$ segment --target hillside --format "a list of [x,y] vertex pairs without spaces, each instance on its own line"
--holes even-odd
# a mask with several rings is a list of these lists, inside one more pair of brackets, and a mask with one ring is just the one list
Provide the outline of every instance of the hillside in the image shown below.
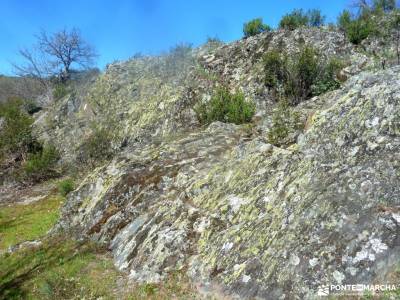
[[[323,27],[265,32],[228,44],[210,43],[195,49],[180,46],[163,56],[138,58],[110,64],[104,72],[88,79],[78,86],[71,86],[57,99],[34,116],[33,134],[41,141],[54,143],[68,169],[78,169],[87,161],[86,142],[93,132],[107,132],[101,143],[109,145],[107,158],[90,157],[93,168],[85,167],[77,173],[76,187],[64,200],[58,220],[51,230],[50,236],[67,235],[78,241],[90,241],[105,248],[117,270],[127,275],[132,284],[152,284],[166,281],[174,273],[182,273],[195,288],[197,297],[209,295],[222,299],[222,295],[234,299],[316,299],[319,287],[326,285],[361,284],[396,282],[400,279],[400,67],[390,62],[384,70],[376,56],[379,44],[367,39],[361,47],[351,44],[340,30]],[[323,62],[336,58],[343,66],[335,75],[336,88],[307,97],[298,103],[282,106],[276,90],[266,84],[265,54],[275,50],[292,58],[310,44]],[[216,89],[223,86],[233,93],[239,91],[254,104],[255,112],[249,123],[239,124],[217,121],[204,124],[199,117],[198,105],[211,102]],[[43,194],[51,194],[51,188],[42,188]],[[9,193],[12,187],[3,187],[3,194]]]
[[9,98],[14,97],[30,98],[32,100],[37,100],[35,99],[43,94],[44,90],[40,83],[33,79],[14,77],[0,75],[0,103],[7,101]]

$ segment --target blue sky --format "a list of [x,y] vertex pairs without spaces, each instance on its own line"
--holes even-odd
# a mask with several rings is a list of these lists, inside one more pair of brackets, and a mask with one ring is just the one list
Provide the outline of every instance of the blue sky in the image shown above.
[[42,29],[52,32],[65,28],[78,27],[85,39],[95,46],[99,54],[98,65],[101,69],[110,61],[126,59],[138,52],[146,54],[157,54],[180,42],[187,42],[198,45],[204,42],[208,36],[212,37],[216,36],[227,42],[241,38],[242,34],[242,26],[244,22],[256,17],[263,17],[265,23],[276,26],[282,15],[296,8],[319,8],[327,17],[327,21],[335,21],[339,12],[348,6],[349,0],[246,0],[120,0],[70,0],[66,1],[44,0],[0,0],[0,74],[11,74],[10,61],[18,61],[17,50],[21,47],[31,45],[34,41],[34,35]]

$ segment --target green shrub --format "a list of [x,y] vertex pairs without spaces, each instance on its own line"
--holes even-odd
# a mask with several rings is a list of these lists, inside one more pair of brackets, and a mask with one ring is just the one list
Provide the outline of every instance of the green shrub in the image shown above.
[[92,130],[90,135],[86,138],[81,146],[80,160],[84,163],[90,164],[91,165],[95,165],[99,162],[103,161],[111,157],[112,153],[112,143],[111,145],[112,138],[111,133],[108,129],[102,128],[96,125],[92,125]]
[[65,197],[67,195],[72,191],[74,190],[74,184],[73,180],[69,179],[67,179],[60,181],[58,184],[58,190],[61,195]]
[[318,9],[312,9],[307,12],[308,21],[308,25],[312,27],[320,27],[324,25],[326,17],[322,15],[321,11]]
[[351,43],[358,45],[372,33],[373,33],[375,29],[373,24],[371,20],[365,19],[358,19],[351,21],[348,25],[346,31],[346,33]]
[[290,61],[288,70],[288,74],[290,74],[288,82],[286,89],[286,94],[292,98],[297,103],[311,96],[311,88],[313,84],[317,79],[321,68],[320,63],[318,59],[318,55],[317,51],[313,48],[309,46],[305,46],[295,58],[295,59]]
[[59,84],[56,84],[53,90],[53,98],[56,100],[60,99],[67,95],[68,92],[66,88],[65,84],[61,83],[57,83]]
[[273,88],[282,96],[288,99],[289,104],[296,104],[314,95],[318,95],[324,92],[337,88],[340,85],[336,78],[338,73],[343,66],[338,60],[334,59],[326,63],[324,58],[313,48],[309,46],[305,46],[296,54],[294,54],[289,57],[277,51],[271,51],[266,53],[263,60],[264,64],[265,82],[268,87]]
[[31,130],[31,126],[33,123],[33,118],[26,113],[23,108],[23,100],[18,98],[13,98],[6,102],[7,103],[0,104],[0,119],[2,119],[2,123],[0,127],[0,154],[5,155],[12,153],[19,153],[23,155],[29,151],[34,145]]
[[346,10],[343,10],[341,14],[339,16],[337,22],[338,28],[345,32],[347,32],[349,26],[352,21],[352,19],[350,11]]
[[33,101],[29,100],[25,100],[23,106],[24,110],[30,115],[32,115],[37,112],[38,112],[43,108],[38,105],[38,104]]
[[358,17],[352,17],[350,12],[347,10],[345,10],[339,15],[337,23],[339,28],[344,31],[350,42],[356,45],[360,44],[361,42],[369,36],[375,34],[379,34],[378,26],[374,20],[373,21],[371,10],[365,7],[361,12]]
[[267,86],[271,88],[277,86],[279,81],[280,82],[283,80],[285,76],[285,72],[284,67],[286,63],[283,57],[279,51],[278,51],[272,50],[274,51],[267,52],[263,58],[264,69],[265,77],[265,82]]
[[312,95],[319,95],[324,93],[330,91],[340,88],[340,83],[338,79],[337,79],[340,72],[344,66],[343,62],[336,58],[331,58],[327,65],[323,68],[318,80],[313,84],[312,89]]
[[381,11],[385,13],[387,13],[396,9],[396,1],[394,0],[373,0],[373,7],[374,11]]
[[298,131],[303,129],[304,125],[301,121],[300,114],[290,107],[287,101],[283,100],[280,100],[277,107],[272,116],[272,125],[268,133],[268,139],[269,143],[277,146],[288,145],[295,141],[290,138],[295,138],[294,134]]
[[199,121],[203,124],[209,124],[215,121],[219,121],[228,123],[241,124],[250,122],[255,112],[255,106],[253,102],[246,101],[243,93],[237,92],[232,94],[227,87],[221,87],[216,89],[210,101],[206,103],[199,104],[195,109]]
[[301,9],[295,9],[290,13],[283,16],[278,26],[282,29],[294,30],[295,29],[303,26],[307,26],[309,22],[309,19],[306,13]]
[[257,18],[248,22],[243,25],[243,32],[245,37],[248,37],[253,36],[265,31],[270,31],[271,29],[270,25],[264,24],[262,18]]
[[51,177],[55,174],[54,168],[59,158],[59,154],[56,148],[52,145],[47,145],[49,146],[44,146],[40,152],[29,155],[27,160],[24,165],[24,169],[26,177],[34,181],[37,181]]

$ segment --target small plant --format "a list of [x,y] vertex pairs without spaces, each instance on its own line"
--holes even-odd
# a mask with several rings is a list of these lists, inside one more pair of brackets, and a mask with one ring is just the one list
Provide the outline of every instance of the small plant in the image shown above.
[[265,80],[266,87],[273,88],[281,96],[287,98],[289,103],[294,105],[312,96],[317,95],[338,88],[340,84],[336,77],[343,66],[340,61],[333,59],[326,65],[325,61],[314,48],[306,45],[297,53],[289,57],[277,51],[271,51],[266,53],[263,60],[264,64]]
[[312,9],[307,12],[308,21],[308,25],[312,27],[320,27],[324,25],[326,17],[323,15],[322,14],[320,10],[316,9]]
[[65,84],[61,83],[57,83],[54,88],[53,91],[53,98],[56,100],[60,99],[67,95],[68,92],[66,88]]
[[371,10],[367,7],[364,7],[361,11],[358,17],[353,17],[348,10],[345,10],[339,15],[337,23],[339,28],[343,31],[351,43],[357,45],[361,43],[365,39],[371,35],[379,35],[378,27],[372,16]]
[[344,10],[339,16],[337,20],[337,24],[340,30],[347,32],[349,26],[352,21],[352,19],[350,11],[346,10]]
[[322,68],[318,59],[318,53],[312,46],[306,46],[301,49],[301,51],[296,55],[295,59],[291,60],[288,65],[288,73],[290,74],[288,82],[286,88],[286,94],[292,98],[295,103],[298,103],[303,100],[308,98],[311,94],[311,88],[314,83],[318,80],[318,75]]
[[0,129],[0,151],[3,155],[20,153],[24,157],[33,145],[33,139],[31,131],[31,126],[33,123],[33,118],[28,115],[23,108],[24,103],[22,99],[18,98],[11,98],[6,103],[0,104],[0,116],[3,120]]
[[192,53],[193,48],[192,44],[188,43],[180,43],[169,49],[169,52],[165,56],[165,63],[163,75],[169,78],[173,76],[178,76],[189,66],[194,62],[194,59]]
[[111,157],[112,153],[112,147],[111,142],[112,138],[111,133],[108,129],[100,127],[96,125],[92,125],[92,130],[90,134],[84,141],[81,147],[80,160],[84,163],[92,165],[92,166]]
[[312,9],[305,12],[301,9],[295,9],[290,13],[283,16],[279,24],[280,29],[294,30],[301,27],[305,26],[316,27],[320,27],[324,25],[326,17],[323,15],[319,9]]
[[148,283],[146,284],[144,284],[139,288],[143,296],[147,297],[152,296],[156,294],[158,290],[158,286],[156,284]]
[[212,37],[208,36],[210,37],[207,37],[206,44],[212,45],[216,45],[219,46],[224,44],[224,43],[221,39],[216,36]]
[[300,114],[293,109],[286,100],[281,99],[278,105],[272,116],[272,126],[268,133],[268,141],[272,144],[278,146],[287,145],[293,142],[290,138],[298,131],[303,129],[304,125],[301,121]]
[[67,195],[72,191],[74,190],[74,184],[73,180],[69,179],[67,179],[60,181],[58,184],[58,190],[61,195],[65,197]]
[[370,20],[366,19],[358,19],[351,21],[348,25],[346,31],[346,33],[351,43],[357,45],[359,44],[371,34],[373,33],[374,29],[373,23]]
[[306,13],[301,9],[298,9],[294,10],[290,13],[283,16],[278,26],[282,29],[294,30],[298,28],[303,26],[307,26],[309,22],[309,19]]
[[277,86],[279,82],[283,80],[285,76],[285,72],[284,67],[286,63],[284,59],[279,51],[276,51],[272,50],[274,51],[267,52],[263,58],[265,77],[265,82],[267,86],[268,87],[272,88]]
[[270,31],[271,29],[270,25],[264,24],[262,18],[257,18],[248,22],[243,25],[243,31],[245,38],[256,35],[265,31]]
[[43,179],[51,177],[55,173],[54,168],[59,158],[59,154],[56,148],[52,145],[42,147],[44,148],[39,152],[29,155],[28,158],[23,167],[27,178],[35,181],[39,181]]
[[336,58],[332,58],[324,68],[323,68],[318,80],[312,85],[311,89],[313,95],[320,95],[326,92],[334,90],[340,88],[340,82],[337,78],[339,77],[340,70],[342,70],[344,66],[343,62]]
[[383,11],[381,12],[387,13],[392,11],[396,9],[396,1],[394,0],[373,0],[373,10],[376,12]]
[[246,101],[243,93],[237,92],[232,94],[227,87],[221,87],[216,89],[210,101],[206,103],[199,104],[195,109],[199,121],[203,124],[209,124],[215,121],[219,121],[228,123],[241,124],[250,122],[255,112],[255,107],[254,103]]

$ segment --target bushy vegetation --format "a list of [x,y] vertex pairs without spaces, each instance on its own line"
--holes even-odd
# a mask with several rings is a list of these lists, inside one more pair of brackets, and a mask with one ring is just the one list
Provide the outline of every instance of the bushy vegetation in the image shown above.
[[57,186],[58,187],[58,191],[61,195],[65,197],[66,196],[72,191],[74,190],[74,183],[72,179],[65,179],[61,181],[60,181]]
[[113,268],[111,260],[105,256],[102,258],[101,263],[98,259],[100,255],[104,255],[104,250],[93,244],[84,244],[58,238],[57,239],[45,241],[40,247],[29,248],[20,250],[15,253],[3,255],[0,260],[0,299],[98,299],[106,296],[108,298],[112,296],[111,292],[116,286],[117,271]]
[[221,39],[216,36],[212,37],[208,36],[210,37],[207,37],[206,44],[219,45],[225,44],[224,43]]
[[272,28],[268,25],[263,23],[263,22],[262,18],[257,18],[248,22],[243,25],[243,32],[245,37],[248,37],[256,35],[265,31],[270,31],[271,29]]
[[56,174],[54,167],[59,158],[59,155],[55,147],[51,145],[44,146],[32,136],[32,129],[33,119],[26,111],[25,102],[21,99],[11,99],[7,102],[0,105],[0,116],[1,120],[0,131],[0,161],[8,161],[8,165],[12,165],[13,174],[9,174],[20,180],[37,181],[48,178]]
[[54,168],[59,158],[59,153],[56,148],[52,145],[47,145],[40,149],[42,150],[32,154],[29,154],[27,159],[23,166],[26,175],[30,180],[38,181],[49,178],[55,175],[56,173]]
[[321,70],[319,74],[318,79],[313,84],[311,88],[312,95],[320,95],[326,92],[334,90],[340,88],[340,81],[336,78],[338,78],[338,74],[342,68],[343,69],[344,65],[343,61],[333,57],[328,62]]
[[195,299],[195,288],[189,284],[186,277],[178,273],[170,275],[163,283],[155,284],[145,284],[135,285],[125,280],[122,274],[117,271],[113,265],[112,259],[107,253],[105,249],[93,243],[81,243],[59,237],[45,240],[42,245],[37,247],[22,249],[14,253],[0,256],[0,299],[41,299],[45,300],[62,299],[85,299],[89,300],[102,299],[130,299],[134,300],[145,299],[149,300],[170,299]]
[[341,14],[338,17],[337,22],[338,28],[345,32],[347,31],[347,29],[352,21],[352,17],[350,11],[346,10],[343,10]]
[[312,9],[307,12],[308,21],[308,25],[312,27],[320,27],[324,25],[325,24],[325,20],[326,18],[319,9]]
[[295,142],[290,139],[295,138],[294,134],[304,128],[304,124],[301,120],[300,114],[294,110],[283,97],[279,102],[272,116],[272,125],[268,133],[268,141],[272,144],[278,146],[282,146],[292,144],[290,143]]
[[12,98],[5,103],[0,104],[0,117],[1,121],[0,128],[0,158],[11,154],[24,156],[28,152],[32,151],[34,146],[33,139],[31,132],[31,126],[33,123],[33,118],[29,116],[23,108],[24,101],[19,98]]
[[254,102],[246,101],[243,93],[239,92],[231,93],[227,87],[220,87],[215,90],[209,102],[200,104],[194,109],[201,124],[209,124],[215,121],[219,121],[228,123],[241,124],[250,122],[255,112],[255,107]]
[[386,28],[385,21],[381,22],[383,14],[387,14],[396,9],[396,2],[393,0],[374,0],[371,5],[364,3],[360,3],[356,14],[351,14],[349,10],[344,10],[338,17],[337,24],[339,29],[341,29],[346,35],[351,43],[358,45],[364,40],[370,36],[386,36],[390,32],[390,28]]
[[67,95],[68,92],[66,87],[65,83],[56,83],[53,90],[53,98],[56,100],[60,99]]
[[385,13],[387,13],[396,9],[396,0],[373,0],[373,7],[374,11],[381,11]]
[[293,30],[303,26],[319,27],[324,25],[325,21],[325,16],[322,15],[321,11],[317,9],[313,9],[305,12],[301,9],[295,9],[290,13],[283,16],[279,24],[279,28],[284,29]]
[[90,135],[86,137],[82,144],[80,152],[79,159],[82,163],[87,164],[94,166],[99,163],[111,157],[112,153],[112,136],[110,131],[106,128],[99,127],[98,125],[92,123],[92,127]]
[[164,75],[166,80],[168,80],[175,76],[179,76],[183,74],[185,69],[191,66],[194,61],[194,58],[192,54],[193,46],[189,43],[179,43],[170,49],[168,53],[165,56],[165,63],[164,68],[162,71],[162,75]]
[[374,24],[371,20],[362,18],[363,19],[356,19],[351,21],[348,25],[345,30],[347,36],[351,43],[355,44],[356,45],[360,44],[361,42],[374,32],[375,29]]
[[265,83],[268,87],[273,89],[281,96],[287,98],[290,104],[296,104],[312,96],[320,94],[336,88],[341,84],[337,79],[337,74],[343,66],[337,59],[331,59],[327,64],[323,57],[313,48],[306,45],[298,53],[288,56],[277,50],[268,52],[264,56]]
[[296,9],[290,13],[283,16],[281,20],[280,19],[279,27],[283,29],[293,30],[300,27],[305,26],[308,24],[308,19],[306,14],[300,9]]

